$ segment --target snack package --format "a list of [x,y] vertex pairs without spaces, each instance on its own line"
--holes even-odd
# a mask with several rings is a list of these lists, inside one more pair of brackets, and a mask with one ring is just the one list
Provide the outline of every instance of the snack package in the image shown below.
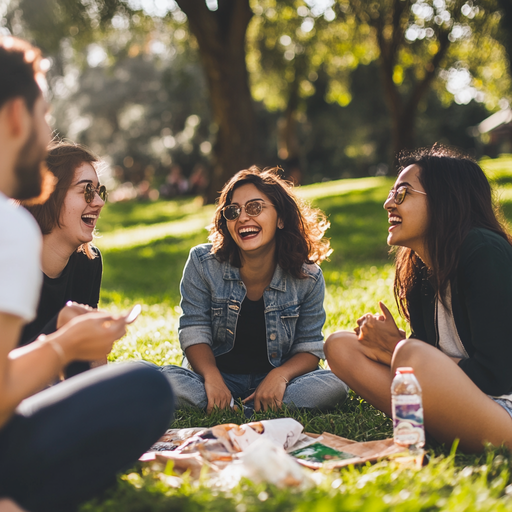
[[228,434],[232,442],[240,451],[244,451],[253,443],[261,437],[265,438],[275,443],[286,450],[295,445],[300,437],[303,427],[300,423],[291,418],[279,418],[281,419],[266,420],[259,422],[253,422],[242,425],[235,429],[229,429]]
[[354,458],[353,454],[337,450],[325,445],[320,442],[318,442],[309,445],[309,446],[292,451],[290,455],[296,458],[304,460],[318,463],[339,461]]

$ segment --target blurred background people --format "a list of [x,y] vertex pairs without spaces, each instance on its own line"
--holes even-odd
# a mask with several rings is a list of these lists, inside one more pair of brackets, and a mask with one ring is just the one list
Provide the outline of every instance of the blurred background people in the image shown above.
[[167,175],[165,183],[160,187],[160,196],[164,198],[172,198],[186,194],[188,190],[189,186],[187,179],[184,176],[180,165],[174,164],[171,168],[169,174]]

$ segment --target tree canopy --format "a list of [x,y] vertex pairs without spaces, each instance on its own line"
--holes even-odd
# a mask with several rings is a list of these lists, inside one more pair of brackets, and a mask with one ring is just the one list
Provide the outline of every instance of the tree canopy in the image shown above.
[[[447,123],[459,118],[461,132],[485,116],[484,107],[493,112],[512,94],[506,48],[511,39],[503,21],[510,13],[499,0],[290,0],[11,0],[3,11],[3,30],[32,39],[51,58],[50,83],[54,97],[56,126],[62,134],[80,139],[102,154],[108,154],[122,179],[141,180],[155,173],[163,176],[173,161],[192,169],[195,163],[210,165],[212,180],[208,198],[211,202],[226,179],[239,169],[253,164],[266,165],[281,162],[286,167],[298,166],[310,174],[306,181],[332,175],[339,166],[338,176],[355,167],[366,173],[399,149],[442,139],[467,144]],[[442,119],[450,110],[450,120]]]

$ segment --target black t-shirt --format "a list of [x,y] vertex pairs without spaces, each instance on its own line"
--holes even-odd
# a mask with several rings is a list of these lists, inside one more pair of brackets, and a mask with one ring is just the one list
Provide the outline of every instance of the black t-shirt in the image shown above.
[[[82,252],[73,253],[62,273],[58,278],[53,279],[43,274],[43,286],[35,320],[25,326],[22,332],[19,345],[26,345],[32,342],[41,334],[49,334],[56,331],[57,318],[60,311],[69,300],[95,308],[98,306],[102,273],[102,261],[99,249],[93,248],[97,256],[91,260]],[[65,375],[70,376],[90,368],[89,362],[75,362],[69,365]]]
[[257,301],[251,301],[246,297],[243,302],[239,313],[235,336],[235,341],[233,349],[226,354],[216,357],[216,363],[219,370],[225,373],[242,374],[246,374],[267,373],[274,368],[269,361],[268,356],[266,336],[266,329],[264,313],[264,303],[263,298]]

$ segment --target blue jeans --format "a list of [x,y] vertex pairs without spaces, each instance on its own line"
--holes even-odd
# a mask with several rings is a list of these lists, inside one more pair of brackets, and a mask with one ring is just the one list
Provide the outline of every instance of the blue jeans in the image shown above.
[[21,402],[8,422],[0,428],[0,497],[10,497],[25,509],[34,512],[69,512],[75,510],[79,503],[93,496],[115,481],[115,474],[131,466],[167,429],[173,417],[173,394],[168,382],[159,372],[139,363],[124,363],[103,366],[80,374],[30,397]]
[[[319,369],[294,378],[288,383],[283,399],[283,404],[292,407],[324,410],[332,408],[345,401],[349,389],[347,385],[339,379],[329,370],[323,370]],[[203,377],[186,368],[169,364],[160,368],[169,381],[175,393],[175,403],[177,408],[189,407],[206,408],[208,400],[205,390]],[[235,401],[239,399],[244,399],[252,394],[267,374],[231,374],[220,372]]]
[[498,398],[488,395],[493,400],[497,403],[504,408],[511,417],[512,419],[512,401],[506,399],[502,399]]

